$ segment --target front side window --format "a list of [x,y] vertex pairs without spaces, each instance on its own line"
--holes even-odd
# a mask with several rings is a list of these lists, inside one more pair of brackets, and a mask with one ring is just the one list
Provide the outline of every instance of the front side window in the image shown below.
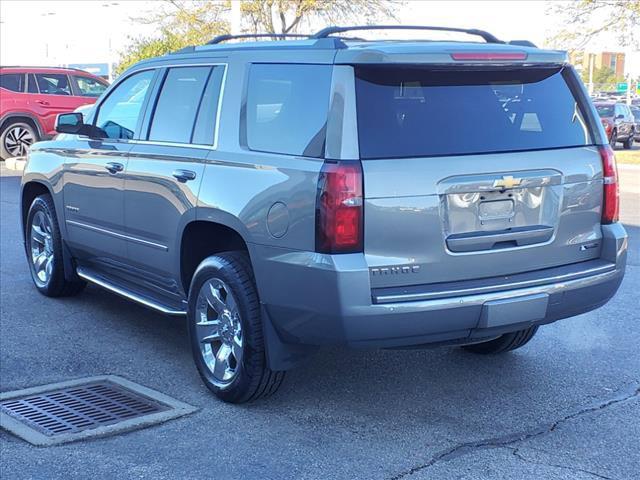
[[107,86],[103,83],[93,78],[84,76],[74,76],[77,88],[81,96],[94,97],[98,97],[106,90]]
[[284,64],[255,64],[251,66],[246,101],[246,117],[244,121],[244,133],[248,149],[266,152],[314,157],[321,157],[324,153],[325,133],[328,110],[332,68],[328,65]]
[[71,95],[71,90],[68,76],[65,74],[36,74],[37,83],[41,94],[60,95]]
[[182,143],[190,143],[193,131],[194,124],[204,89],[212,69],[209,65],[201,67],[178,67],[169,69],[164,80],[155,108],[148,138],[148,140]]
[[11,73],[7,74],[0,74],[0,87],[14,92],[24,92],[25,78],[25,74],[21,73]]
[[564,77],[561,67],[493,69],[474,68],[473,70],[442,69],[408,66],[356,66],[356,96],[360,153],[362,158],[386,158],[470,154],[584,146],[593,143],[581,110]]
[[155,72],[151,69],[130,76],[119,84],[100,105],[95,125],[103,130],[106,138],[119,139],[132,139],[138,122],[147,93]]

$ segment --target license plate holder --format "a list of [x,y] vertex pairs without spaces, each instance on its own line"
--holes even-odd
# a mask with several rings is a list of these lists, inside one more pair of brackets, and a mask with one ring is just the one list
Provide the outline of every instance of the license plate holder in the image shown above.
[[500,200],[492,200],[479,203],[478,214],[480,220],[493,220],[510,218],[514,216],[514,201],[511,199],[504,199]]
[[543,319],[546,315],[549,297],[547,293],[536,294],[484,302],[478,328],[490,328],[525,322],[531,323]]

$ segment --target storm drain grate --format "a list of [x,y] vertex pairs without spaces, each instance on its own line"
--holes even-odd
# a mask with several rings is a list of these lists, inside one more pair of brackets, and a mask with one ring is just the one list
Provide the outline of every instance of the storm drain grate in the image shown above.
[[[71,382],[1,395],[0,412],[3,426],[34,444],[50,444],[141,427],[185,414],[195,410],[194,408],[139,385],[134,384],[118,377],[110,376]],[[28,436],[41,440],[33,441]],[[29,436],[22,434],[30,430]],[[17,424],[20,428],[10,428]]]

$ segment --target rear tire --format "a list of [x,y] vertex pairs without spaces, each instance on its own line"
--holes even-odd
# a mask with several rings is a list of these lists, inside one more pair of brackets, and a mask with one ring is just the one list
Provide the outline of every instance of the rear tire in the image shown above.
[[495,339],[485,342],[463,346],[464,349],[470,352],[478,354],[498,354],[507,352],[521,347],[528,343],[533,337],[537,331],[538,327],[534,326],[527,329],[505,334]]
[[62,240],[52,197],[48,194],[37,196],[32,203],[27,216],[25,242],[26,253],[33,281],[39,292],[48,297],[60,297],[77,295],[85,288],[86,283],[82,281],[69,281],[65,278],[63,262],[63,250]]
[[269,396],[276,392],[282,383],[286,372],[270,370],[267,365],[259,299],[249,258],[245,252],[233,251],[207,257],[197,268],[190,286],[188,309],[188,325],[193,357],[203,382],[221,400],[231,403],[242,403]]
[[7,124],[0,133],[0,157],[4,160],[14,157],[18,157],[26,155],[29,146],[39,140],[38,134],[31,124],[21,121],[15,121]]

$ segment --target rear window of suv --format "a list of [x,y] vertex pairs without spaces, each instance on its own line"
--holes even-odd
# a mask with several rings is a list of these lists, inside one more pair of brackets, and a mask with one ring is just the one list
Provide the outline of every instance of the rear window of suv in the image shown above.
[[389,158],[473,154],[559,148],[589,145],[593,143],[587,124],[576,100],[563,76],[561,67],[548,68],[470,69],[434,69],[405,66],[356,66],[356,93],[360,154],[362,158]]

